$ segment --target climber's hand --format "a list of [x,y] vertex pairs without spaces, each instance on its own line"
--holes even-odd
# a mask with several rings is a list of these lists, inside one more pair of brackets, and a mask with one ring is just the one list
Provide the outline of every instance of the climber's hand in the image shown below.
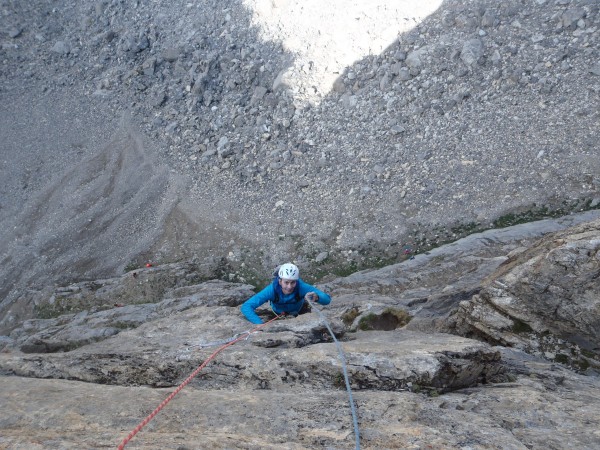
[[309,301],[316,303],[318,302],[319,298],[318,294],[314,292],[310,292],[306,294],[305,298]]

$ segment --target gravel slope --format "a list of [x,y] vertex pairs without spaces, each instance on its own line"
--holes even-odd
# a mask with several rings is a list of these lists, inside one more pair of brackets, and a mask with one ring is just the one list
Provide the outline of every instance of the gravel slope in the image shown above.
[[[564,212],[597,206],[600,165],[598,137],[600,78],[598,2],[583,0],[406,2],[401,10],[388,1],[338,3],[275,1],[62,1],[0,2],[0,154],[0,276],[4,310],[28,288],[112,274],[144,261],[163,262],[186,258],[219,258],[235,277],[263,274],[283,259],[292,259],[313,274],[396,259],[477,227],[486,228],[506,214]],[[86,220],[102,229],[84,234]],[[102,226],[104,219],[116,222],[115,227]]]

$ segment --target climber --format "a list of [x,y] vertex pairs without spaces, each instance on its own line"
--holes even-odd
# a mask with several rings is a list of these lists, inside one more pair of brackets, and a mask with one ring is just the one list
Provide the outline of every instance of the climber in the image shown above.
[[331,300],[330,296],[299,278],[299,270],[297,266],[291,263],[287,263],[280,266],[274,275],[273,282],[256,294],[245,301],[241,307],[241,311],[250,322],[257,324],[263,323],[260,317],[256,314],[255,310],[260,306],[269,301],[272,310],[277,314],[284,314],[294,316],[310,312],[310,308],[309,301],[325,305],[329,304]]

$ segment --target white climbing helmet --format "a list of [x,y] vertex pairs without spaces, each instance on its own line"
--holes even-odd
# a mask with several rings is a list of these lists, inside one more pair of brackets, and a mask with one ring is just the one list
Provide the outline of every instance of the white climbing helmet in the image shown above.
[[279,269],[278,275],[280,279],[295,280],[299,280],[299,270],[297,266],[291,263],[284,263]]

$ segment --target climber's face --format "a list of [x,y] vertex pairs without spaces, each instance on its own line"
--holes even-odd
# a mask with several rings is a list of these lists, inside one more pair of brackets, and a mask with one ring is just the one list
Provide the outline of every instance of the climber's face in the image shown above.
[[297,282],[296,280],[291,280],[283,279],[279,278],[279,283],[282,289],[282,292],[287,295],[293,292],[296,286]]

